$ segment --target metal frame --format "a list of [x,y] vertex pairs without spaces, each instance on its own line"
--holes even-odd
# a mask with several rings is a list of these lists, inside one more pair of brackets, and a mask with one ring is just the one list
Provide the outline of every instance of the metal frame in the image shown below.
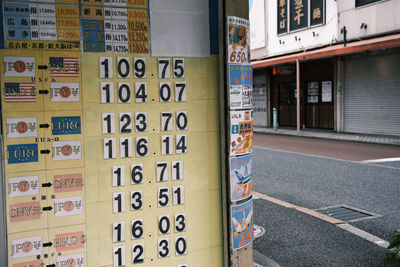
[[[0,141],[0,154],[1,158],[0,167],[0,176],[1,176],[0,180],[1,184],[0,189],[0,208],[5,212],[0,212],[0,265],[3,266],[8,266],[7,240],[6,215],[6,201],[5,178],[4,165],[5,155],[3,149],[3,145],[4,141],[3,140],[2,132],[1,130]],[[1,122],[1,117],[0,120]]]
[[[362,213],[366,215],[367,215],[367,217],[363,217],[361,218],[344,221],[344,222],[348,223],[349,222],[355,222],[369,219],[373,219],[383,217],[383,215],[382,215],[368,211],[350,206],[346,205],[333,205],[335,206],[330,206],[317,209],[314,209],[314,211],[318,212],[329,209],[333,208],[337,208],[341,207],[346,209],[351,210],[355,212]],[[333,216],[332,218],[334,218]],[[335,219],[337,219],[336,217]]]

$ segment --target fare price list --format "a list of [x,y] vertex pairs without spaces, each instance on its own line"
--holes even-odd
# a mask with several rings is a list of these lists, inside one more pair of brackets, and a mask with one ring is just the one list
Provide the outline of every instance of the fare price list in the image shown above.
[[80,59],[78,53],[59,54],[57,58],[48,53],[33,52],[28,56],[22,56],[20,51],[7,50],[2,52],[1,58],[2,90],[2,105],[6,111],[2,113],[6,156],[5,163],[5,180],[7,211],[7,229],[10,266],[41,266],[51,264],[61,266],[72,259],[83,267],[85,263],[85,246],[86,240],[84,210],[84,187],[81,124],[82,105],[80,90]]
[[82,5],[81,10],[83,39],[83,51],[96,52],[131,53],[149,53],[148,38],[148,28],[149,30],[147,1],[133,0],[135,1],[117,0],[107,0],[105,1],[81,1]]
[[32,2],[24,3],[5,2],[3,6],[4,22],[4,27],[6,42],[6,47],[12,49],[45,49],[68,50],[79,50],[80,35],[79,9],[76,2],[76,5],[53,4]]
[[[155,99],[149,99],[149,90],[158,90],[158,104],[174,103],[185,103],[187,99],[185,76],[185,60],[181,58],[159,58],[155,61],[158,73],[148,73],[149,67],[145,57],[99,57],[100,91],[100,103],[106,105],[115,103],[119,105],[133,104],[135,112],[107,112],[101,114],[101,118],[103,141],[103,160],[131,158],[131,165],[114,165],[110,171],[110,178],[114,189],[110,198],[112,202],[112,213],[118,218],[118,214],[128,212],[132,215],[129,221],[116,219],[109,227],[109,231],[112,235],[113,249],[113,266],[122,266],[132,264],[151,263],[157,258],[161,260],[168,257],[186,255],[188,246],[186,235],[187,219],[184,210],[185,201],[184,172],[185,159],[168,160],[168,155],[185,155],[188,151],[187,136],[184,132],[188,130],[188,112],[183,110],[163,111],[159,114],[159,118],[153,118],[149,117],[149,106]],[[161,157],[156,160],[155,164],[148,160],[151,155],[151,146],[157,142],[149,142],[149,122],[160,120],[159,131],[161,135],[157,145],[161,148]],[[146,206],[150,199],[155,199],[154,203],[158,213],[150,220],[145,221],[140,212],[153,208],[151,204]],[[146,77],[158,75],[158,88],[148,88]],[[158,228],[158,236],[154,238],[150,234],[146,234],[146,229],[154,226]],[[156,254],[146,254],[153,249],[145,247],[146,241],[157,247]],[[169,213],[168,207],[183,207],[177,212]],[[150,187],[154,192],[146,196],[146,187]],[[154,174],[145,173],[145,169],[149,169],[149,163]],[[125,183],[125,177],[128,177],[129,185]],[[116,78],[112,83],[106,80]],[[156,182],[156,186],[151,185],[152,180]],[[155,177],[149,179],[145,177]],[[188,266],[184,264],[178,266]]]

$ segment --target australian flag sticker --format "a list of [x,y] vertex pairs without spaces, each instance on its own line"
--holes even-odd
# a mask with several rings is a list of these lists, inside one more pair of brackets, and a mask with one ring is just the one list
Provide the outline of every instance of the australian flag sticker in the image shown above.
[[69,117],[53,117],[51,118],[52,126],[52,135],[66,135],[81,134],[81,121],[80,116],[71,116]]
[[33,162],[38,162],[38,144],[18,144],[14,145],[7,145],[7,152],[8,164],[24,163]]

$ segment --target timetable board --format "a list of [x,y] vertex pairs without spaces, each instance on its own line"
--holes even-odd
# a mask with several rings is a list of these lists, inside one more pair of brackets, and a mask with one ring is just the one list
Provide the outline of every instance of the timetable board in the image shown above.
[[204,58],[153,57],[148,54],[30,51],[0,50],[2,114],[5,160],[5,172],[4,183],[6,203],[8,258],[9,266],[63,266],[71,262],[78,266],[197,266],[222,266],[222,238],[219,129],[218,55]]

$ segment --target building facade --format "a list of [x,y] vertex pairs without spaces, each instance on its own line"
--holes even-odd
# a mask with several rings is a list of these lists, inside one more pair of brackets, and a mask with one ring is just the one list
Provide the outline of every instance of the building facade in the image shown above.
[[[265,119],[259,126],[271,127],[272,123],[272,110],[276,107],[279,126],[297,127],[298,131],[305,128],[327,129],[333,131],[385,135],[400,135],[400,53],[400,18],[395,14],[400,8],[400,0],[280,0],[274,1],[254,0],[250,10],[251,35],[252,47],[251,56],[254,69],[254,81],[265,80],[265,114],[255,106],[255,122],[258,116]],[[265,29],[264,34],[260,31],[260,26]],[[255,104],[262,100],[258,99]]]

